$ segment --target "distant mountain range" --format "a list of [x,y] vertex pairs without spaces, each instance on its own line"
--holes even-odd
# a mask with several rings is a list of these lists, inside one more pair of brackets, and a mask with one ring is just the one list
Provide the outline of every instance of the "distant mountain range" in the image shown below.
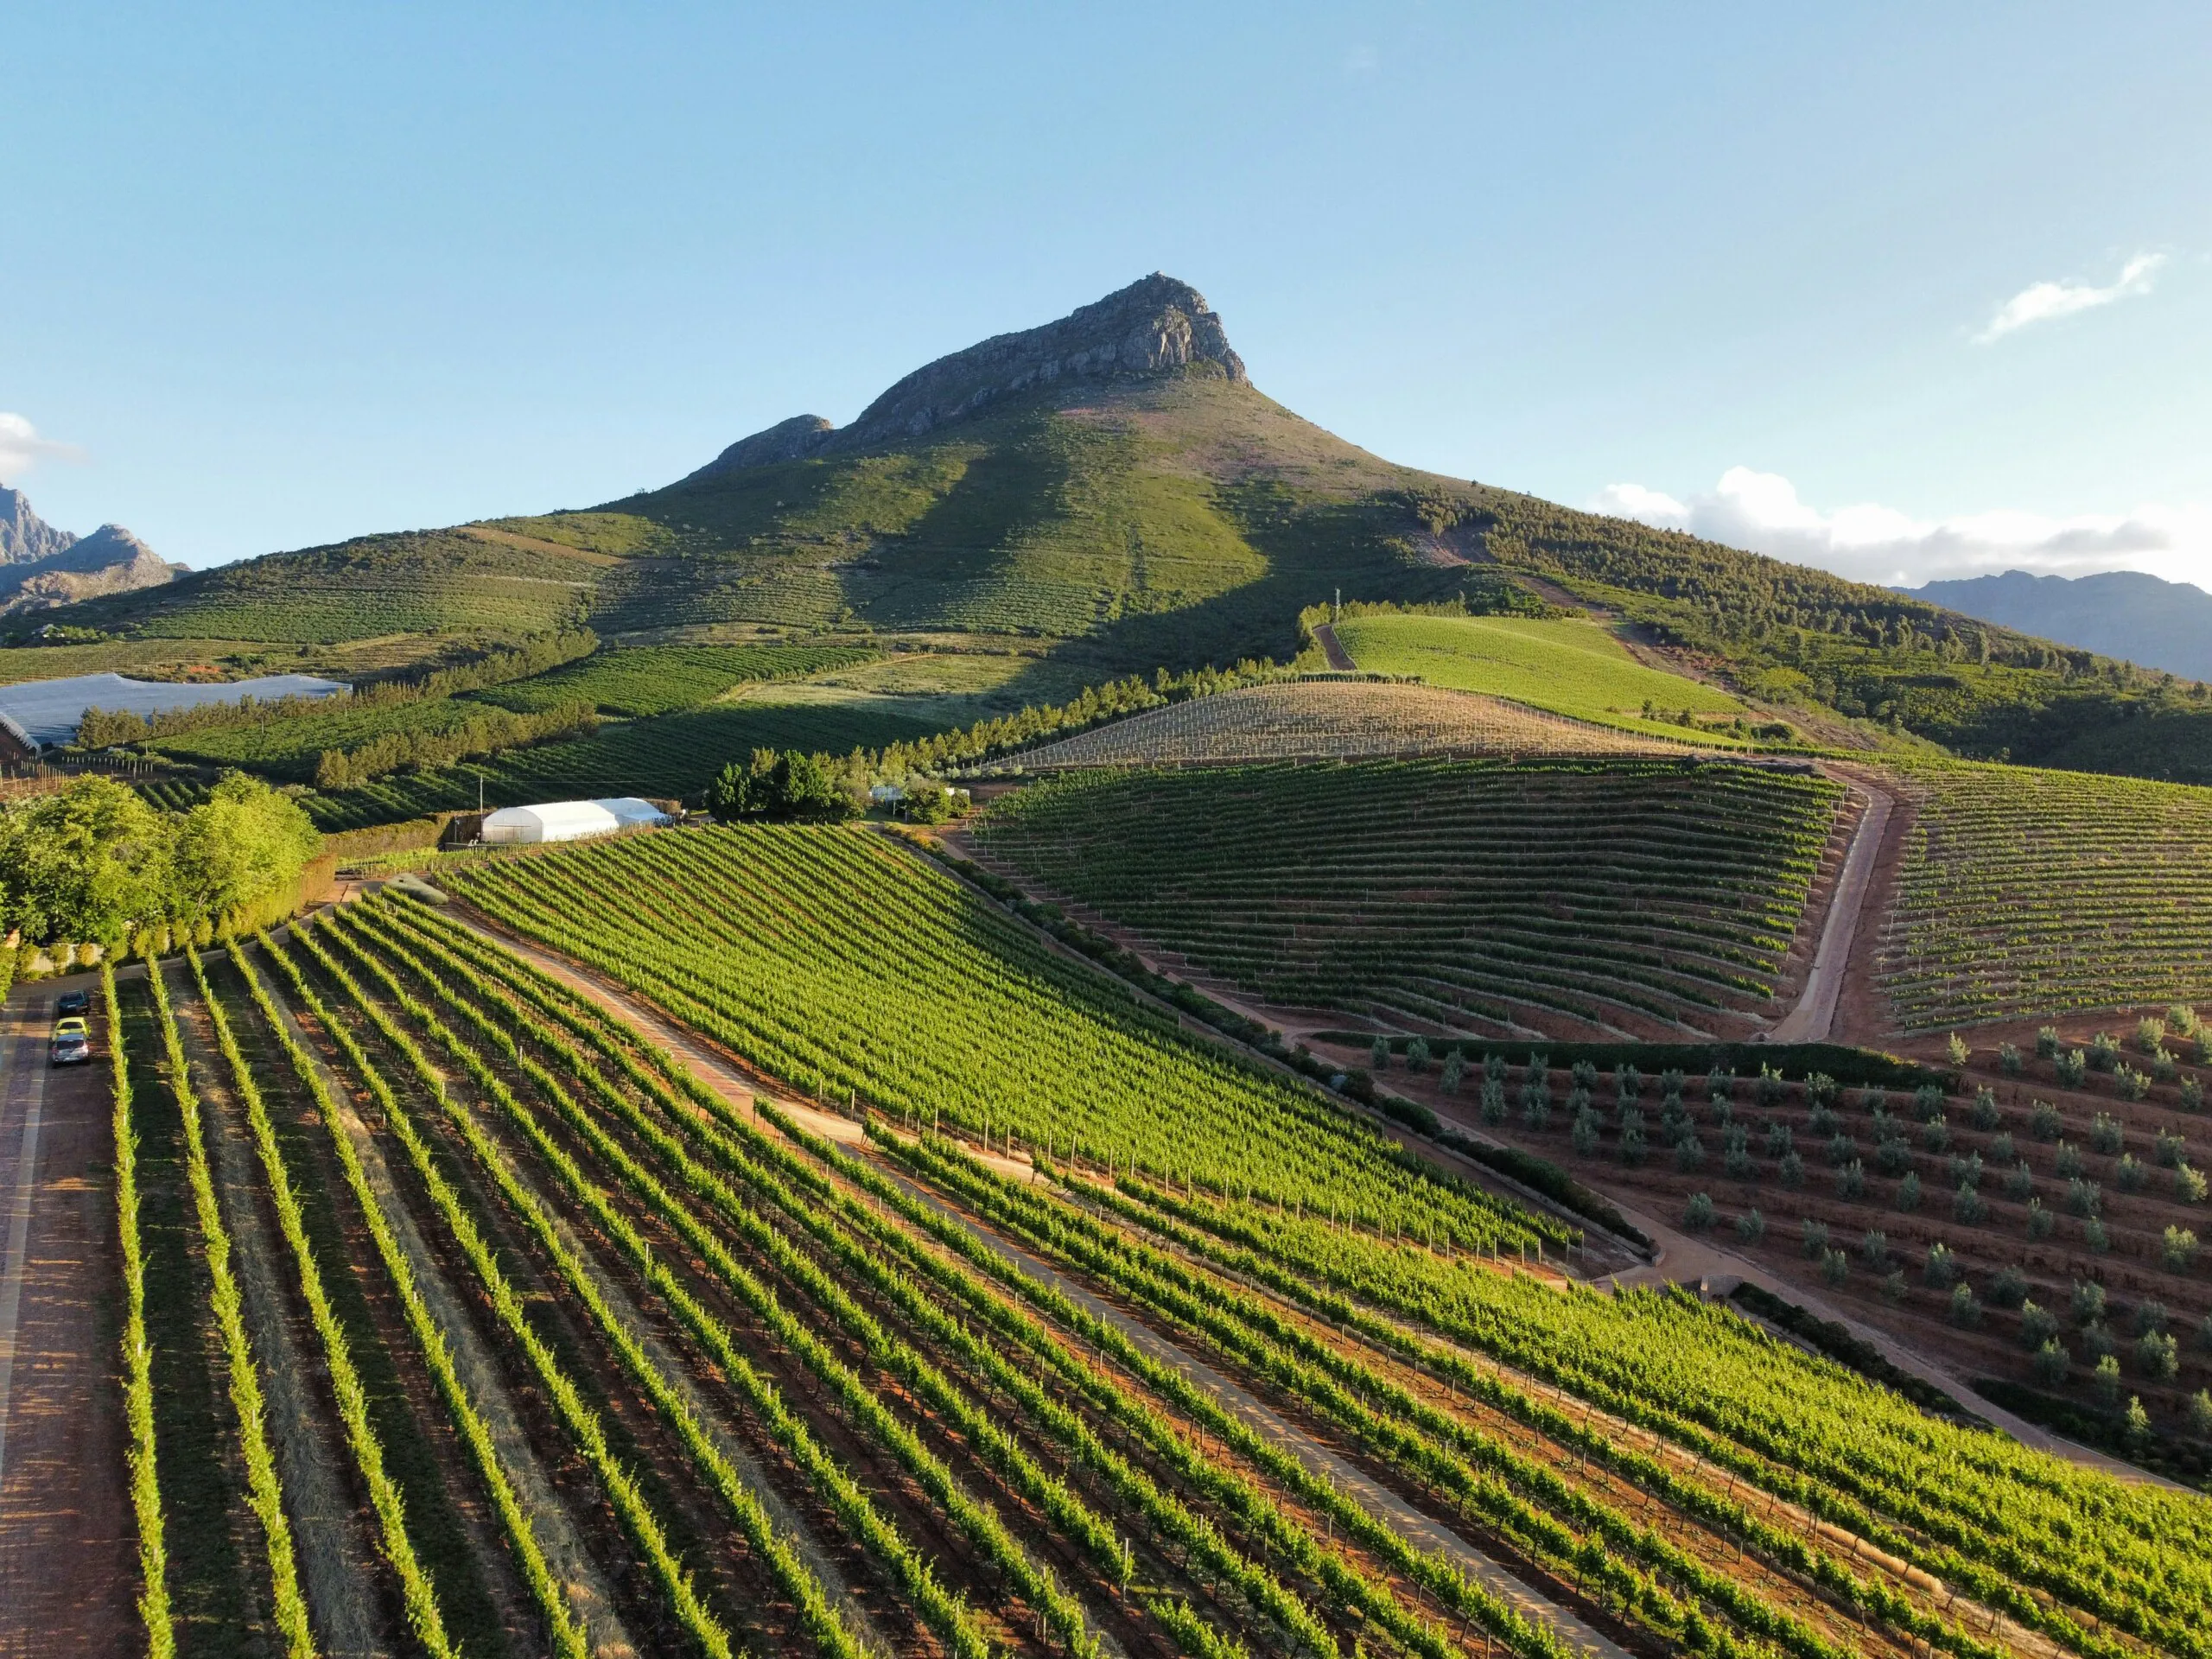
[[1909,592],[1916,598],[2007,627],[2194,679],[2212,680],[2212,594],[2192,584],[2173,582],[2138,572],[2111,572],[2070,578],[2013,570],[1999,575],[1931,582]]
[[51,525],[40,518],[22,492],[0,485],[0,616],[53,608],[88,599],[167,584],[186,568],[161,559],[150,547],[124,528],[109,523],[86,537]]

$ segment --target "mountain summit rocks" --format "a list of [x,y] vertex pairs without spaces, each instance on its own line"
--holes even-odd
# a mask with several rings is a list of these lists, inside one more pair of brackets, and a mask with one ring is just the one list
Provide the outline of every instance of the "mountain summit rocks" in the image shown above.
[[1040,327],[995,336],[928,365],[901,379],[874,400],[851,425],[839,429],[816,415],[794,417],[734,443],[691,478],[823,454],[846,453],[916,438],[981,412],[1000,399],[1047,387],[1077,388],[1108,379],[1170,375],[1207,365],[1234,385],[1249,385],[1243,361],[1230,346],[1219,319],[1195,288],[1161,273],[1156,273]]
[[92,597],[162,585],[184,568],[164,562],[146,543],[121,526],[105,524],[90,536],[81,537],[43,522],[20,491],[0,486],[0,615],[55,607]]

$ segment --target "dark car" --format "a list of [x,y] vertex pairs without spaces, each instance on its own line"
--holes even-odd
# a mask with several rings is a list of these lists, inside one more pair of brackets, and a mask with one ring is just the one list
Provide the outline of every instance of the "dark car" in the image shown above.
[[55,1013],[57,1016],[84,1015],[89,1012],[90,996],[88,990],[78,989],[63,993],[56,1001]]

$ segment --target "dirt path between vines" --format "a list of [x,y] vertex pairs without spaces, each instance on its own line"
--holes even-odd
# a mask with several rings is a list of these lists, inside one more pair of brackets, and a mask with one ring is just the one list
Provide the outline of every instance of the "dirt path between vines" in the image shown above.
[[1332,625],[1321,623],[1313,629],[1315,642],[1321,646],[1331,669],[1338,671],[1357,671],[1357,664],[1335,636]]
[[628,1659],[639,1651],[620,1624],[610,1590],[524,1431],[522,1413],[506,1389],[495,1358],[417,1228],[402,1198],[378,1140],[360,1116],[344,1079],[334,1075],[288,1002],[277,1003],[286,1028],[310,1056],[340,1110],[342,1127],[362,1164],[369,1187],[411,1268],[418,1290],[448,1345],[456,1373],[490,1432],[502,1465],[537,1533],[537,1541],[600,1659]]
[[9,1002],[0,1092],[0,1654],[7,1659],[125,1653],[135,1633],[136,1548],[124,1474],[125,1427],[119,1378],[120,1268],[111,1174],[112,1153],[106,1045],[113,1039],[94,1003],[96,1059],[87,1066],[49,1068],[46,1044],[58,984],[23,986]]
[[1870,783],[1860,781],[1853,785],[1866,796],[1870,804],[1858,822],[1826,916],[1805,986],[1794,1007],[1769,1033],[1769,1040],[1776,1042],[1826,1042],[1834,1026],[1855,937],[1874,888],[1873,877],[1894,801],[1892,796]]
[[296,1317],[290,1299],[297,1272],[262,1196],[264,1174],[245,1127],[227,1068],[201,1027],[207,1016],[194,987],[179,968],[171,989],[188,1059],[202,1105],[206,1135],[261,1382],[285,1506],[297,1545],[301,1580],[318,1644],[334,1659],[389,1654],[394,1644],[378,1593],[382,1563],[352,1491],[342,1431],[324,1396],[327,1374],[315,1338],[303,1317]]
[[[1179,1370],[1215,1395],[1223,1406],[1334,1484],[1418,1548],[1440,1554],[1529,1618],[1553,1629],[1573,1652],[1611,1659],[1629,1659],[1627,1652],[1570,1611],[1535,1592],[1505,1568],[1284,1419],[1249,1392],[1152,1330],[909,1181],[907,1186],[1034,1277],[1061,1290],[1097,1317],[1112,1324],[1154,1357]],[[568,959],[497,928],[473,912],[448,912],[529,962],[674,1056],[702,1084],[734,1103],[761,1094],[808,1129],[876,1160],[865,1132],[856,1122],[798,1100],[639,1000]],[[1027,1160],[991,1154],[982,1160],[1003,1173],[1026,1179],[1034,1173]],[[906,1179],[896,1168],[881,1166],[893,1179]]]

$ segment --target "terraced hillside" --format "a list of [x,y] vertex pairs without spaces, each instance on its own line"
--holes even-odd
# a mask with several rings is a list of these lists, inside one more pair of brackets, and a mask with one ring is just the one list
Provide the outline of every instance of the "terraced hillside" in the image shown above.
[[1551,716],[1512,702],[1414,684],[1318,678],[1244,688],[1148,711],[1022,753],[1007,764],[1036,769],[1423,753],[1646,753],[1667,752],[1673,745],[1585,722]]
[[2212,789],[2026,768],[1949,765],[1916,766],[1900,773],[1915,809],[1877,969],[1903,1027],[1921,1031],[2067,1013],[2198,1001],[2212,996],[2212,925],[2205,918],[2203,887],[2212,867]]
[[1738,766],[1656,760],[1322,764],[1071,776],[1021,789],[995,803],[972,834],[984,851],[1252,995],[1281,1005],[1346,1009],[1395,1027],[1489,1032],[1743,1033],[1769,1003],[1836,818],[1841,790],[1822,779]]

